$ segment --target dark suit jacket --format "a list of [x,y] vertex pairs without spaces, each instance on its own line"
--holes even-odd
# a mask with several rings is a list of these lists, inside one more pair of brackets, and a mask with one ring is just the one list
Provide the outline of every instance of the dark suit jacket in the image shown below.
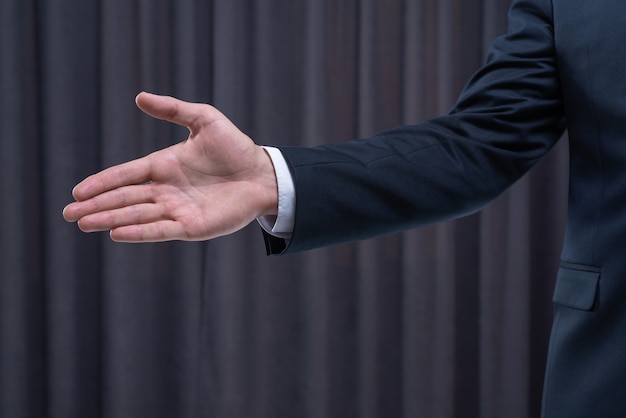
[[483,207],[520,177],[554,145],[567,126],[570,140],[571,167],[568,221],[554,298],[556,309],[547,367],[543,414],[545,418],[625,417],[626,411],[626,22],[626,0],[515,0],[511,8],[508,34],[493,43],[487,63],[469,82],[451,113],[418,125],[393,128],[363,140],[308,149],[282,147],[296,183],[296,221],[290,245],[268,236],[266,240],[270,253],[286,253],[393,232],[468,214]]

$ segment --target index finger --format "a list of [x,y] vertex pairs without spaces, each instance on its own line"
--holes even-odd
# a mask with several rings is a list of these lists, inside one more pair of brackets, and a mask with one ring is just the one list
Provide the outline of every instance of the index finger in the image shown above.
[[72,192],[73,197],[78,201],[83,201],[105,192],[111,190],[124,186],[143,183],[149,181],[151,176],[150,161],[145,157],[114,166],[108,168],[86,178],[75,186]]

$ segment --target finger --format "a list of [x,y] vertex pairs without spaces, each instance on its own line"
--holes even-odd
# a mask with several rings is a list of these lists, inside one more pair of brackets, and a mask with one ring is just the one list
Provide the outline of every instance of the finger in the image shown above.
[[180,223],[170,220],[163,220],[155,222],[137,225],[133,225],[123,226],[115,228],[110,231],[110,236],[113,241],[134,243],[145,242],[158,242],[174,240],[185,239],[184,229]]
[[97,195],[87,200],[83,201],[74,202],[66,206],[63,211],[63,215],[66,220],[70,222],[74,222],[83,217],[94,213],[111,210],[142,203],[151,203],[154,199],[154,192],[151,184],[138,185],[122,187]]
[[100,172],[88,177],[75,186],[72,192],[73,197],[78,201],[83,201],[105,192],[124,186],[144,183],[151,180],[151,165],[150,161],[146,156],[132,161],[108,168]]
[[79,218],[78,225],[83,232],[92,232],[109,230],[123,226],[145,224],[164,219],[162,206],[155,204],[139,204],[116,209],[95,213]]
[[143,92],[136,97],[136,103],[139,108],[147,114],[156,118],[178,124],[189,128],[192,133],[196,133],[202,125],[213,121],[222,117],[221,113],[211,106],[203,104],[186,102],[169,96],[161,96]]

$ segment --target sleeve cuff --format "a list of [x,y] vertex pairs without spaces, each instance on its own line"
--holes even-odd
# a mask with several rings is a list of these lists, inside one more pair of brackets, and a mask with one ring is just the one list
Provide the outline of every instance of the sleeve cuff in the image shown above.
[[284,239],[290,239],[294,228],[295,212],[295,185],[290,171],[286,161],[279,149],[272,147],[263,147],[268,154],[273,164],[277,179],[278,195],[278,216],[266,216],[257,218],[258,224],[268,233],[276,237]]

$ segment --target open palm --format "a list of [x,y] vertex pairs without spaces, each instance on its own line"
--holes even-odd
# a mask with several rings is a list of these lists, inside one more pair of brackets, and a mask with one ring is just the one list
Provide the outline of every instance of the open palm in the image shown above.
[[86,232],[110,230],[112,239],[117,241],[138,242],[173,240],[200,240],[213,238],[233,232],[245,226],[257,217],[276,213],[277,199],[276,181],[270,159],[262,148],[256,145],[216,109],[208,105],[183,102],[174,98],[141,93],[137,98],[137,104],[145,112],[157,118],[166,120],[188,127],[191,132],[187,140],[139,159],[106,169],[85,179],[73,189],[75,201],[64,208],[64,218],[69,221],[78,221],[79,228]]

